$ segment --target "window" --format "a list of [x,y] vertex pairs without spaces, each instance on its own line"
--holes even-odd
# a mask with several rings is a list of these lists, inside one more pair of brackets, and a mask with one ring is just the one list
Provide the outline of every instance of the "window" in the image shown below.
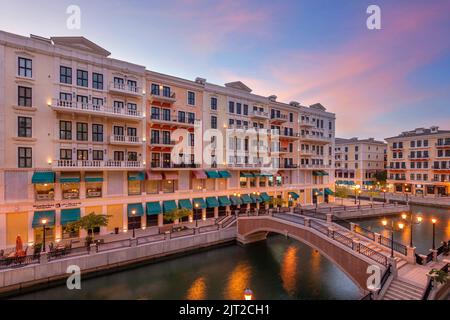
[[77,160],[88,160],[88,150],[77,150]]
[[92,105],[94,109],[100,109],[100,106],[104,105],[103,104],[103,99],[101,98],[92,97]]
[[72,150],[70,149],[60,149],[60,160],[72,160]]
[[60,139],[63,140],[71,140],[72,138],[72,123],[69,121],[60,121]]
[[92,158],[93,160],[102,161],[104,157],[103,154],[104,156],[103,150],[93,150]]
[[190,124],[194,124],[195,122],[195,113],[193,113],[189,112],[188,115],[188,123]]
[[124,127],[120,126],[114,126],[113,129],[113,134],[116,136],[124,136]]
[[236,112],[237,114],[241,114],[242,112],[242,107],[241,103],[236,103]]
[[82,108],[88,107],[87,106],[88,102],[88,98],[87,96],[77,95],[77,102],[79,102],[81,104]]
[[60,83],[68,84],[72,84],[72,68],[61,66],[60,67]]
[[93,84],[92,86],[94,89],[103,90],[103,74],[95,73],[93,73]]
[[211,97],[211,105],[210,103],[211,110],[217,110],[217,98],[213,97]]
[[229,101],[229,113],[234,113],[234,103],[233,101]]
[[127,107],[128,113],[133,115],[137,114],[137,104],[133,103],[127,103]]
[[84,87],[88,87],[88,72],[83,70],[77,70],[77,85],[80,86]]
[[[160,109],[156,107],[152,107],[151,110],[151,119],[154,119],[159,120],[160,118]],[[170,111],[169,114],[170,116]],[[170,118],[169,119],[170,121]]]
[[99,142],[103,142],[103,125],[101,124],[92,124],[92,141]]
[[62,194],[62,198],[65,199],[79,199],[79,190],[80,184],[78,183],[63,183],[61,184]]
[[245,104],[243,106],[243,113],[244,115],[248,115],[248,106],[249,105]]
[[132,137],[137,137],[137,129],[132,127],[128,127],[127,130],[127,136]]
[[31,138],[32,136],[32,118],[30,117],[18,117],[18,137],[27,137]]
[[32,88],[20,86],[18,88],[18,105],[20,106],[31,107],[32,105]]
[[88,141],[88,124],[86,123],[77,123],[77,140],[80,141]]
[[215,116],[211,116],[211,128],[213,129],[217,129],[217,117]]
[[138,90],[137,85],[137,81],[131,80],[129,80],[127,81],[128,89],[129,90],[133,92],[137,92]]
[[137,157],[137,152],[128,152],[128,161],[137,161],[138,155]]
[[31,168],[32,166],[32,148],[28,147],[19,147],[18,150],[18,167],[21,168]]
[[185,112],[183,111],[178,111],[178,122],[183,123],[185,123],[186,119],[185,116]]
[[171,97],[171,88],[167,86],[163,86],[163,96],[166,97]]
[[190,133],[189,136],[189,146],[194,147],[195,143],[195,138],[194,133]]
[[160,88],[158,84],[152,84],[151,87],[151,94],[154,95],[160,95]]
[[293,113],[289,113],[289,121],[292,123],[294,120],[294,114]]
[[62,103],[63,101],[64,105],[68,104],[66,103],[72,101],[72,95],[70,93],[66,93],[62,92],[60,94],[60,99]]
[[124,87],[124,79],[122,78],[114,77],[114,88],[119,89],[123,89]]
[[195,93],[191,91],[188,91],[188,101],[187,101],[189,105],[195,105]]
[[114,161],[124,161],[124,152],[122,151],[114,151]]
[[32,61],[33,60],[20,57],[18,59],[18,75],[24,77],[32,78]]

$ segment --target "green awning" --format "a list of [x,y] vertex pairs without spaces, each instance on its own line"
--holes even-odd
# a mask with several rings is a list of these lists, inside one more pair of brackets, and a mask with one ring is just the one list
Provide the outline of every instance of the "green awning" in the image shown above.
[[363,181],[363,185],[374,185],[374,181]]
[[323,171],[321,171],[323,176],[327,176],[330,174],[328,172],[321,170]]
[[141,171],[142,172],[129,172],[128,175],[128,181],[144,181],[145,179],[145,172]]
[[104,181],[103,176],[101,173],[86,173],[85,176],[85,182],[102,182]]
[[65,209],[61,210],[61,225],[64,226],[70,223],[76,222],[80,220],[81,216],[80,208],[76,208],[72,209]]
[[252,203],[252,200],[248,194],[243,194],[242,196],[241,194],[241,199],[243,203],[243,204],[247,204]]
[[323,196],[323,193],[318,189],[315,188],[312,190],[314,196],[315,195],[317,194],[317,196]]
[[247,172],[241,172],[240,175],[240,177],[251,178],[255,176],[251,173]]
[[216,171],[205,171],[206,174],[209,179],[216,179],[220,178],[220,176],[218,172]]
[[147,202],[146,205],[146,211],[147,215],[157,215],[162,213],[162,210],[161,205],[159,201],[155,202]]
[[80,175],[79,173],[64,173],[66,174],[62,174],[59,180],[61,184],[62,183],[80,183],[81,180]]
[[227,171],[218,171],[219,176],[222,178],[231,178],[231,174]]
[[231,202],[227,196],[219,196],[218,198],[220,206],[227,206],[231,205]]
[[347,185],[353,186],[354,185],[355,185],[354,181],[347,181]]
[[219,207],[219,203],[216,197],[207,197],[206,199],[206,203],[208,208],[214,208]]
[[261,193],[261,197],[264,202],[267,202],[271,200],[271,198],[266,192],[262,192],[264,193]]
[[260,176],[265,177],[273,177],[273,174],[267,173],[261,173]]
[[193,208],[192,202],[188,199],[182,199],[178,201],[178,205],[180,209],[185,209],[192,210]]
[[254,203],[258,202],[262,202],[262,197],[261,199],[260,195],[256,194],[251,194],[250,196],[253,202]]
[[330,195],[333,196],[334,194],[334,193],[331,189],[327,188],[326,189],[325,187],[324,192],[326,195]]
[[294,200],[296,200],[300,197],[299,196],[296,192],[289,192],[289,196],[290,194],[291,196]]
[[53,172],[35,172],[33,173],[32,182],[33,184],[37,184],[54,183],[55,181],[55,173]]
[[[143,208],[142,203],[137,203],[133,204],[128,204],[127,208],[128,216],[128,217],[139,216],[143,216],[144,212]],[[134,215],[133,213],[134,211]]]
[[230,199],[232,203],[232,205],[241,205],[243,203],[241,198],[236,196],[230,196]]
[[163,201],[163,212],[166,213],[170,213],[172,211],[177,209],[177,205],[175,201],[173,200]]
[[313,171],[313,176],[323,176],[323,172],[321,171]]
[[207,208],[207,206],[203,198],[197,198],[193,199],[193,204],[195,209],[203,209]]
[[34,212],[33,220],[32,223],[32,227],[35,228],[41,227],[43,226],[42,221],[43,219],[47,219],[46,226],[54,226],[55,224],[55,213],[54,209],[49,211],[38,211]]

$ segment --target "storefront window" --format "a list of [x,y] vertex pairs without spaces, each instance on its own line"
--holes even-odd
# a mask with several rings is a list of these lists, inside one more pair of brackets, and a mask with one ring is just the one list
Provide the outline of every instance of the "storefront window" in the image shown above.
[[271,188],[274,184],[274,178],[273,177],[269,177],[268,182],[268,183]]
[[62,229],[62,239],[78,238],[79,236],[79,230],[73,230],[66,228],[68,227],[63,226]]
[[242,188],[246,188],[247,186],[247,178],[244,177],[240,177],[240,187]]
[[35,196],[36,200],[53,200],[54,198],[54,184],[52,183],[50,184],[35,184]]
[[62,198],[65,199],[79,199],[79,183],[63,183],[61,184],[62,194]]
[[128,181],[128,194],[131,195],[140,195],[141,193],[141,181],[137,180],[138,181]]
[[175,190],[175,180],[163,180],[162,183],[162,191],[165,193],[173,193]]
[[89,198],[93,198],[102,197],[102,183],[100,182],[90,182],[86,183],[86,197]]
[[251,178],[249,179],[250,181],[250,187],[256,187],[256,178]]
[[261,187],[265,187],[266,185],[267,178],[265,177],[260,177],[259,180],[259,186]]
[[[47,227],[45,228],[46,230],[45,234],[46,238],[46,246],[50,243],[54,241],[54,231],[55,231],[54,227]],[[34,229],[35,243],[42,243],[43,241],[43,227],[38,227]]]
[[159,190],[159,181],[155,180],[147,180],[146,183],[146,193],[149,194],[158,194]]
[[282,184],[282,177],[281,176],[277,176],[276,179],[276,184],[277,186],[281,186]]

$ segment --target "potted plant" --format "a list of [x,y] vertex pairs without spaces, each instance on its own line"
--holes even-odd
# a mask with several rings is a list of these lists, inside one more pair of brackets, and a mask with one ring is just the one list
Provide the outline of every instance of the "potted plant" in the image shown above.
[[192,211],[188,209],[184,208],[177,208],[165,214],[164,215],[164,220],[174,223],[175,221],[179,221],[188,216],[192,215]]
[[286,201],[280,198],[276,197],[272,197],[270,201],[269,202],[273,207],[277,209],[277,212],[279,212],[279,208],[283,206],[284,205]]
[[335,192],[335,198],[340,198],[341,200],[341,205],[343,205],[344,199],[348,197],[348,195],[347,190],[343,187],[336,187]]
[[103,227],[108,225],[108,223],[110,216],[106,215],[97,215],[93,212],[80,218],[80,220],[69,224],[65,227],[69,230],[74,231],[78,231],[82,229],[88,232],[88,236],[86,238],[86,246],[90,246],[94,240],[94,232],[95,228]]
[[432,269],[429,273],[429,275],[436,283],[441,284],[441,285],[446,284],[450,277],[448,272],[447,272],[443,270],[436,269]]

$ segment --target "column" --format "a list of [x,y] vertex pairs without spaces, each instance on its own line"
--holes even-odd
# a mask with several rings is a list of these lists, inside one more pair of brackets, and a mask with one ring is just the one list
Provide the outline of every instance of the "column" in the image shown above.
[[205,220],[206,218],[206,209],[202,209],[202,220]]
[[220,208],[216,207],[214,209],[214,218],[218,218],[219,216],[219,209]]
[[146,205],[147,204],[143,203],[144,213],[142,217],[141,218],[141,227],[145,229],[147,226],[147,220]]
[[[87,235],[87,231],[82,229],[80,229],[80,235],[79,233],[80,238],[85,238]],[[81,207],[80,210],[80,216],[82,217],[86,215],[86,211],[84,207]]]
[[62,239],[62,234],[61,217],[61,209],[56,209],[55,212],[55,240],[58,241]]
[[161,227],[164,225],[163,216],[163,214],[159,214],[158,217],[158,226]]
[[34,213],[33,211],[29,211],[28,214],[28,242],[30,243],[34,243],[35,240],[34,235],[34,230],[32,226],[33,219]]
[[80,196],[80,200],[82,199],[86,199],[86,183],[85,181],[81,181],[80,184],[79,188],[80,188],[79,192]]
[[0,213],[0,248],[5,248],[6,246],[6,239],[7,235],[6,224],[6,213]]
[[125,203],[123,206],[123,230],[128,230],[128,219],[127,206]]
[[[103,227],[100,227],[100,235],[108,234],[107,226]],[[103,205],[102,208],[102,213],[103,215],[107,215],[107,205]]]

